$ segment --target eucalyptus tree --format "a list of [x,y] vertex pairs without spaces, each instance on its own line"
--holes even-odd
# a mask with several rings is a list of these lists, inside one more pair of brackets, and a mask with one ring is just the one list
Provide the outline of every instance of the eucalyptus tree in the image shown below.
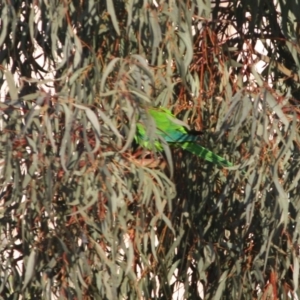
[[[0,105],[0,180],[1,184],[0,221],[1,240],[0,293],[3,298],[46,299],[173,299],[297,299],[299,278],[299,107],[299,5],[297,1],[236,1],[181,0],[167,1],[134,0],[78,1],[16,1],[1,2],[0,63],[1,100]],[[184,151],[171,149],[161,140],[149,110],[159,106],[168,109],[193,130],[203,132],[199,144],[234,164],[227,168],[220,167]],[[143,124],[150,144],[158,140],[163,144],[163,153],[156,153],[155,147],[144,149],[135,140],[138,124]]]

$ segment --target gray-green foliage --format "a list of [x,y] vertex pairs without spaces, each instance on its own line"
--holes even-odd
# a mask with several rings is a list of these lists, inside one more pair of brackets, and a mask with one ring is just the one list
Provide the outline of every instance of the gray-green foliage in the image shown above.
[[[270,296],[285,299],[294,292],[298,295],[299,255],[299,135],[298,131],[299,55],[296,15],[297,1],[231,1],[225,3],[196,0],[192,1],[158,1],[158,8],[149,0],[81,1],[7,1],[1,4],[0,63],[0,85],[7,84],[7,93],[0,103],[0,177],[1,191],[0,214],[1,245],[0,258],[0,294],[6,299],[18,299],[19,294],[28,299],[50,299],[53,294],[62,299],[135,299],[148,298],[171,299],[180,282],[184,288],[184,298],[200,299],[198,288],[201,280],[205,299],[265,299]],[[236,164],[229,170],[219,169],[184,152],[171,153],[167,148],[165,157],[137,148],[134,142],[137,117],[143,119],[151,137],[154,131],[146,107],[160,105],[170,108],[193,127],[204,126],[203,145]],[[252,54],[257,54],[268,65],[260,76],[254,67]],[[258,38],[269,52],[263,57],[253,49]],[[238,34],[229,37],[227,28],[235,26]],[[164,167],[173,160],[174,178],[169,177],[171,167]],[[36,60],[38,47],[42,54],[43,62]],[[43,90],[43,84],[53,86],[50,93]]]

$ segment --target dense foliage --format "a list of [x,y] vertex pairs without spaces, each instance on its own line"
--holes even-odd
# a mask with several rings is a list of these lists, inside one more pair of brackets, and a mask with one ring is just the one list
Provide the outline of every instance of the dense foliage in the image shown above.
[[[60,299],[173,299],[288,299],[299,296],[299,233],[300,227],[299,102],[300,63],[298,2],[294,0],[211,1],[207,0],[165,1],[138,0],[32,1],[1,1],[0,64],[1,101],[0,106],[0,295],[4,299],[52,299],[53,295]],[[234,163],[234,168],[220,168],[183,151],[166,148],[161,155],[144,149],[135,144],[136,122],[144,122],[150,140],[156,137],[155,127],[147,111],[152,106],[167,107],[194,129],[203,131],[202,145]],[[264,62],[263,71],[258,71],[257,62]],[[183,295],[176,293],[180,286]]]

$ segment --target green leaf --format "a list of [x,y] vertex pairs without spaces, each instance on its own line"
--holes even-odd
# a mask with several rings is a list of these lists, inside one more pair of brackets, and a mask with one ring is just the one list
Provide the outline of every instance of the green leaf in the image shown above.
[[14,101],[18,99],[18,90],[15,84],[14,78],[12,74],[8,69],[6,72],[5,70],[5,75],[8,86],[8,91],[12,101]]
[[120,35],[120,31],[119,26],[115,12],[115,10],[114,5],[112,0],[106,0],[106,3],[108,12],[110,15],[114,28],[118,35]]
[[29,255],[27,263],[26,268],[25,276],[22,290],[24,291],[26,287],[27,287],[29,283],[32,279],[34,275],[35,271],[36,264],[38,256],[37,250],[33,248],[31,251],[30,255]]
[[214,297],[214,299],[218,300],[221,299],[225,287],[228,274],[228,270],[227,270],[223,272],[218,282],[219,283],[218,286],[216,293]]
[[[117,58],[113,58],[106,67],[103,74],[101,79],[100,90],[102,92],[104,91],[104,87],[105,87],[106,80],[109,74],[110,74],[117,63],[118,62],[120,61],[120,58],[116,57]],[[110,1],[112,0],[107,0]]]
[[71,131],[73,119],[72,113],[68,106],[66,104],[62,103],[60,103],[61,108],[62,107],[65,114],[65,128],[63,136],[60,147],[59,155],[61,160],[61,164],[63,168],[67,173],[68,171],[66,167],[66,162],[68,158],[66,160],[66,151],[67,145],[71,145],[70,144]]

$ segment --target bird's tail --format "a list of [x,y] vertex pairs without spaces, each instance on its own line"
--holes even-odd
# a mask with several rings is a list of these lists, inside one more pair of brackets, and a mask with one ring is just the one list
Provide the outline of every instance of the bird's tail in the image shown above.
[[181,144],[181,147],[186,150],[209,162],[225,167],[229,167],[233,166],[233,164],[220,156],[219,156],[207,149],[195,143],[190,142],[186,142]]

